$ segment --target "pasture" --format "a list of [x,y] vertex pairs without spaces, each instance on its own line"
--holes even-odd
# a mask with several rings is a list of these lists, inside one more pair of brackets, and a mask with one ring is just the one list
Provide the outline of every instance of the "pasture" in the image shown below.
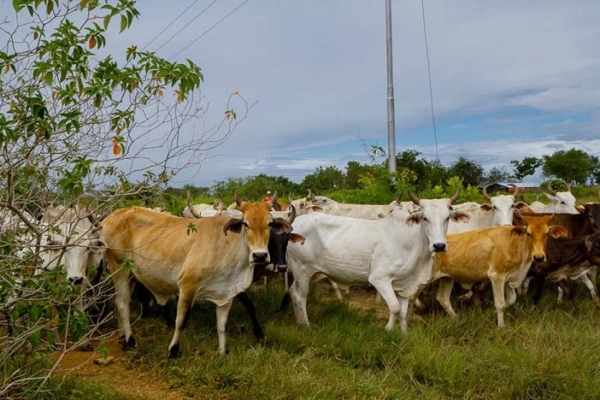
[[[96,350],[117,356],[115,364],[90,370],[109,375],[125,370],[134,378],[121,387],[118,379],[94,381],[93,376],[84,379],[74,371],[52,398],[151,398],[161,392],[163,398],[242,399],[328,399],[332,398],[377,399],[415,398],[424,399],[566,399],[600,398],[600,332],[598,318],[600,313],[581,284],[572,284],[580,310],[578,315],[573,315],[568,304],[556,305],[556,290],[550,284],[539,305],[534,308],[526,297],[519,296],[516,304],[507,310],[505,329],[497,329],[494,306],[489,302],[482,307],[460,303],[452,296],[459,317],[452,319],[430,298],[425,298],[426,309],[409,322],[408,333],[403,336],[400,331],[386,332],[387,308],[384,304],[375,304],[375,292],[355,287],[343,302],[337,301],[326,281],[312,285],[308,301],[308,311],[311,322],[309,327],[295,325],[291,308],[283,313],[275,313],[283,292],[282,282],[274,279],[264,290],[250,292],[265,330],[266,340],[261,344],[255,343],[250,322],[239,302],[235,300],[228,326],[229,355],[218,355],[214,304],[203,302],[195,305],[187,328],[181,337],[181,358],[167,361],[167,349],[172,332],[161,319],[138,319],[133,325],[138,347],[126,353],[104,347]],[[130,391],[138,385],[160,387],[163,392]]]

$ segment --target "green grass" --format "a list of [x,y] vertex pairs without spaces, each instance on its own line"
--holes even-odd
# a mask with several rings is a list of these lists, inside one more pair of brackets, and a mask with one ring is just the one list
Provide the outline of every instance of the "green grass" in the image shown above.
[[[599,310],[592,303],[582,285],[574,285],[580,312],[574,317],[567,304],[557,306],[555,292],[550,288],[535,309],[522,297],[507,313],[505,329],[497,329],[495,310],[488,304],[483,307],[457,305],[458,318],[452,319],[437,307],[432,307],[410,323],[408,335],[403,335],[398,331],[386,332],[384,328],[387,318],[368,310],[359,311],[335,300],[325,282],[314,285],[307,303],[311,326],[297,326],[291,309],[283,313],[274,313],[282,294],[280,282],[272,282],[265,292],[251,293],[266,332],[266,341],[260,345],[255,342],[249,320],[239,303],[235,302],[229,319],[228,336],[229,355],[218,355],[214,305],[207,303],[196,304],[181,340],[181,358],[169,361],[166,356],[172,333],[160,319],[141,320],[133,326],[138,346],[128,354],[126,361],[130,369],[142,371],[168,382],[183,395],[205,399],[329,399],[333,398],[366,399],[539,399],[567,399],[600,398],[600,351]],[[349,296],[365,296],[364,291],[354,290]]]

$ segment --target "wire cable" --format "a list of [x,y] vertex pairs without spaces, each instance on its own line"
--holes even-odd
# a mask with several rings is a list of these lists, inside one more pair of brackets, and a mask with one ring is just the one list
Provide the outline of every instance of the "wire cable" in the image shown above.
[[144,50],[151,44],[161,35],[171,26],[182,16],[193,6],[200,0],[194,0],[191,5],[186,8],[182,13],[178,15],[175,19],[165,26],[161,32],[160,32],[152,39],[142,48],[142,52]]
[[439,161],[438,145],[437,138],[437,132],[436,127],[434,107],[431,74],[430,60],[428,46],[427,34],[426,25],[424,4],[424,0],[421,0],[422,10],[423,27],[424,33],[426,54],[427,60],[428,74],[429,86],[430,100],[432,120],[434,135],[436,154],[437,161]]
[[235,12],[247,2],[249,0],[244,0],[244,1],[220,20],[205,31],[191,42],[179,51],[173,55],[170,59],[170,61],[178,55],[200,39],[221,23],[227,18]]
[[176,36],[180,33],[185,29],[193,22],[198,18],[213,5],[217,2],[217,0],[213,0],[213,2],[211,3],[197,14],[195,17],[186,24],[178,31],[174,34],[165,42],[154,51],[156,51],[160,50],[163,47],[168,43]]

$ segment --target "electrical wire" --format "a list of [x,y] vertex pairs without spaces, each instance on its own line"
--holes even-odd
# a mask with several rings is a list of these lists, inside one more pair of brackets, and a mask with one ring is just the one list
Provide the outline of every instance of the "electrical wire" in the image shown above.
[[160,50],[163,47],[168,43],[176,36],[180,33],[185,29],[193,22],[198,18],[213,5],[215,4],[217,0],[215,0],[202,10],[191,20],[186,24],[178,31],[174,34],[165,42],[154,51],[156,51]]
[[172,21],[164,27],[162,31],[161,31],[142,48],[142,52],[144,50],[151,44],[161,35],[171,26],[181,17],[193,6],[200,0],[194,0],[190,6],[189,6]]
[[244,0],[244,1],[220,20],[201,34],[187,45],[179,51],[173,55],[170,59],[171,60],[188,48],[221,23],[227,18],[235,12],[247,2],[249,0]]
[[434,135],[436,154],[437,161],[439,161],[438,145],[437,138],[437,132],[436,127],[434,107],[431,74],[430,60],[428,46],[427,34],[426,25],[424,4],[424,0],[421,0],[422,10],[423,28],[424,32],[426,55],[427,59],[428,75],[429,84],[430,100],[432,120]]

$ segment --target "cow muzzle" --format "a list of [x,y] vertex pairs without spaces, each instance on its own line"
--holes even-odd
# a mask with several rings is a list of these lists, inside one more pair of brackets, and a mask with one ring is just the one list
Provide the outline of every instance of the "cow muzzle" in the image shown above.
[[274,267],[275,272],[279,273],[283,273],[287,272],[287,265],[283,264],[285,265],[275,265],[275,269]]
[[68,277],[69,281],[74,285],[81,285],[83,282],[83,277]]
[[535,254],[533,257],[533,261],[537,263],[541,263],[541,262],[545,261],[545,255],[543,254]]
[[252,253],[252,259],[253,263],[258,264],[267,264],[269,261],[269,256],[268,252],[262,251],[257,251]]
[[434,253],[435,252],[445,252],[447,249],[446,243],[441,242],[437,242],[432,245]]

